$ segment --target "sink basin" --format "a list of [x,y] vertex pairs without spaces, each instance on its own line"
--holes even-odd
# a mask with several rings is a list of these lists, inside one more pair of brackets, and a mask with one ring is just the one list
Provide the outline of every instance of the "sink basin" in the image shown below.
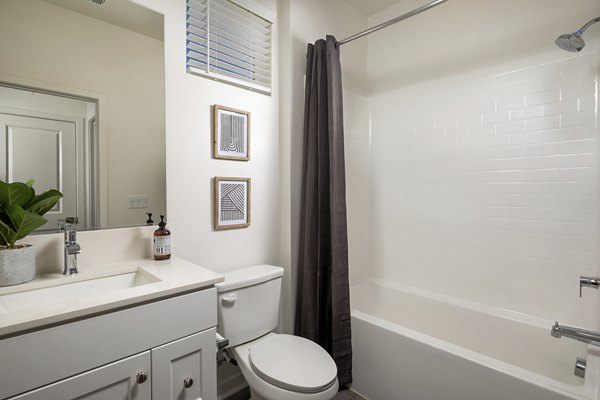
[[92,279],[86,279],[78,280],[81,276],[71,277],[66,277],[57,281],[57,286],[47,287],[2,295],[0,297],[0,314],[5,314],[19,311],[35,309],[37,307],[76,301],[99,295],[107,294],[148,284],[160,281],[159,279],[141,270],[133,272]]

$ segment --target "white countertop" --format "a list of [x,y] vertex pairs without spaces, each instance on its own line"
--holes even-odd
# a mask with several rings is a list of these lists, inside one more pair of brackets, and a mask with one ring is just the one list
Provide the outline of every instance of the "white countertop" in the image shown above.
[[[144,259],[125,261],[87,267],[74,276],[65,276],[61,274],[50,274],[37,276],[35,280],[24,284],[0,288],[0,337],[11,335],[27,330],[42,328],[47,325],[84,317],[93,314],[169,296],[188,291],[212,286],[224,279],[221,275],[173,256],[171,260],[159,261]],[[48,298],[46,303],[31,309],[27,308],[16,311],[2,310],[2,297],[6,295],[20,294],[44,288],[56,287],[106,277],[138,272],[151,281],[141,285],[64,301]]]

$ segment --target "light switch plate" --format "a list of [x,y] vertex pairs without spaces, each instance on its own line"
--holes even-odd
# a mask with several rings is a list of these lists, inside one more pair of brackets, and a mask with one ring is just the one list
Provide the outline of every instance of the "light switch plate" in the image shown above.
[[129,202],[128,208],[131,209],[147,208],[147,195],[129,195],[128,198],[128,204]]

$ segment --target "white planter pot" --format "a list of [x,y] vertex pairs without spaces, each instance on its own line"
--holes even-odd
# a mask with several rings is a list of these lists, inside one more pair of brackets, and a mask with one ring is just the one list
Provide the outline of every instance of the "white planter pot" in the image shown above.
[[24,283],[33,280],[36,272],[35,255],[35,248],[31,245],[22,245],[24,246],[14,249],[10,249],[4,248],[0,249],[0,287],[14,285]]

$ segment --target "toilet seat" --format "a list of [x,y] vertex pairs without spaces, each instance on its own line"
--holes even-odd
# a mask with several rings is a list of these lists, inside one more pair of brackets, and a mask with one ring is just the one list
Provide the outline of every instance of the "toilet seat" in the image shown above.
[[315,343],[307,339],[295,336],[281,334],[279,335],[271,335],[253,346],[249,350],[249,359],[252,370],[260,377],[266,381],[278,387],[300,393],[317,393],[325,390],[337,382],[337,368],[335,363],[326,351]]

